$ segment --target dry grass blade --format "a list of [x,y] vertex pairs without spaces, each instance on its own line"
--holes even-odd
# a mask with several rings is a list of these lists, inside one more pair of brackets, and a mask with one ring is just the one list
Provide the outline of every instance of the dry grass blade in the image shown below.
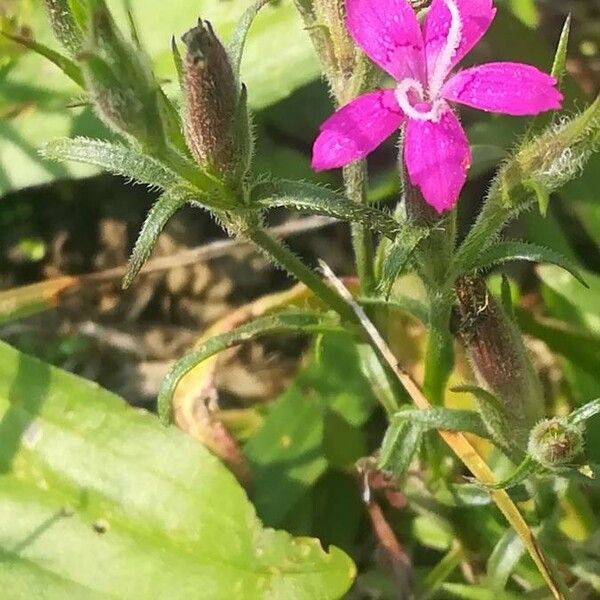
[[[321,266],[326,277],[352,308],[371,341],[409,394],[415,405],[423,411],[433,408],[420,388],[410,375],[398,366],[396,358],[379,332],[369,319],[364,311],[354,300],[350,292],[325,263],[321,262]],[[525,545],[556,600],[566,600],[566,593],[562,591],[563,586],[556,579],[552,573],[551,568],[533,533],[515,504],[504,490],[492,490],[490,494],[494,502],[513,528],[523,540]],[[481,482],[491,484],[495,480],[493,472],[474,447],[462,433],[439,430],[439,434],[462,462]]]

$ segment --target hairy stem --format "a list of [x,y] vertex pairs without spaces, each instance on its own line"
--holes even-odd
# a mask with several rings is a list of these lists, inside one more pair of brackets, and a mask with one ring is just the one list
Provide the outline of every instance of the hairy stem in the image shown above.
[[321,277],[308,267],[290,250],[281,242],[259,227],[253,227],[245,233],[249,239],[269,255],[273,260],[303,283],[320,299],[339,314],[345,321],[356,322],[357,320],[352,310],[344,300],[331,288],[325,283]]
[[[351,227],[353,247],[357,272],[360,280],[362,293],[367,296],[371,295],[375,288],[374,253],[373,234],[367,226],[354,222]],[[367,183],[366,164],[364,160],[344,167],[344,178],[347,197],[356,204],[367,204],[367,199],[366,189]]]

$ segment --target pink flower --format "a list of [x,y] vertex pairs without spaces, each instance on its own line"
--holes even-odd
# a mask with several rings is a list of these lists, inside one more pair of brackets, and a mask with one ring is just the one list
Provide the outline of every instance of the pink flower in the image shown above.
[[532,115],[561,107],[562,96],[556,88],[556,79],[527,64],[502,62],[486,64],[450,75],[453,68],[475,45],[489,28],[496,12],[491,0],[433,0],[421,30],[415,13],[407,0],[347,0],[347,26],[353,38],[369,57],[396,80],[397,87],[365,93],[340,109],[322,124],[320,134],[314,144],[312,166],[317,171],[340,167],[366,156],[399,127],[405,125],[404,158],[410,182],[421,189],[424,199],[440,213],[453,207],[465,182],[472,156],[466,135],[449,102],[456,102],[487,111],[516,115]]

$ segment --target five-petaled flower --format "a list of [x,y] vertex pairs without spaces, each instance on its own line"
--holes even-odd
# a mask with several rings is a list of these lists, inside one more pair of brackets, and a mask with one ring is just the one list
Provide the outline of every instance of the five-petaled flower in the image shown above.
[[453,207],[465,182],[471,159],[470,149],[464,130],[447,102],[455,102],[487,111],[516,115],[532,115],[561,107],[562,97],[556,86],[556,79],[527,64],[503,62],[490,63],[464,70],[450,76],[452,69],[475,45],[489,28],[496,12],[491,0],[433,0],[421,30],[417,17],[408,0],[347,0],[347,27],[355,41],[373,61],[397,81],[395,89],[376,90],[362,95],[340,109],[322,124],[320,134],[314,144],[312,166],[317,171],[343,166],[366,156],[398,128],[405,125],[404,160],[411,183],[419,187],[425,200],[440,213]]

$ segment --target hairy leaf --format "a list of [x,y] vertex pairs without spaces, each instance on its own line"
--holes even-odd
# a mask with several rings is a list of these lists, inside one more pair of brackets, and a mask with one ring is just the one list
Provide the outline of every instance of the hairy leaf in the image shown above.
[[241,64],[246,41],[249,30],[254,20],[260,11],[271,0],[258,0],[253,4],[243,13],[228,45],[228,50],[232,64],[235,76],[239,78]]
[[137,239],[128,265],[128,269],[123,281],[123,289],[128,288],[150,255],[162,230],[173,215],[187,203],[198,199],[189,189],[181,186],[176,186],[165,191],[152,207],[145,220]]
[[226,349],[265,335],[290,332],[313,334],[324,331],[335,331],[337,327],[337,322],[334,317],[321,313],[302,311],[289,311],[276,314],[251,321],[231,331],[214,337],[206,341],[198,348],[191,351],[183,356],[174,366],[165,378],[161,387],[158,399],[159,415],[164,423],[170,423],[172,416],[171,399],[178,382],[192,369],[201,362]]
[[386,253],[382,260],[381,269],[381,275],[378,284],[378,292],[385,298],[389,298],[393,287],[398,278],[407,267],[412,256],[419,243],[429,235],[430,230],[426,228],[420,228],[414,227],[407,227],[405,232],[397,236]]
[[182,179],[171,170],[160,162],[120,143],[78,137],[78,138],[63,138],[47,143],[42,150],[42,154],[46,157],[55,160],[66,160],[86,163],[98,166],[114,174],[130,178],[144,184],[166,188],[182,183]]
[[404,236],[408,230],[413,233],[410,225],[398,223],[391,215],[372,207],[356,204],[351,202],[342,194],[316,184],[284,180],[275,180],[256,184],[252,189],[251,198],[251,204],[268,208],[285,207],[333,217],[338,219],[365,224],[369,228],[392,238],[402,230]]
[[457,265],[461,274],[467,274],[509,262],[522,260],[531,262],[553,264],[565,269],[587,287],[584,279],[575,263],[554,250],[528,242],[507,240],[498,242],[484,250],[478,255],[473,257],[469,263]]
[[398,483],[402,483],[414,458],[420,447],[423,434],[423,428],[421,424],[403,420],[403,421],[394,422],[388,427],[381,446],[378,468],[382,470],[391,472]]
[[599,413],[600,413],[600,398],[599,398],[585,404],[585,405],[578,408],[570,413],[567,418],[570,423],[575,424],[583,423],[583,422]]
[[400,423],[404,421],[409,421],[413,423],[417,423],[422,426],[423,431],[436,430],[457,431],[471,433],[488,440],[490,434],[480,415],[476,411],[458,409],[438,408],[433,408],[428,410],[408,409],[400,411],[394,414],[392,418],[394,422]]

